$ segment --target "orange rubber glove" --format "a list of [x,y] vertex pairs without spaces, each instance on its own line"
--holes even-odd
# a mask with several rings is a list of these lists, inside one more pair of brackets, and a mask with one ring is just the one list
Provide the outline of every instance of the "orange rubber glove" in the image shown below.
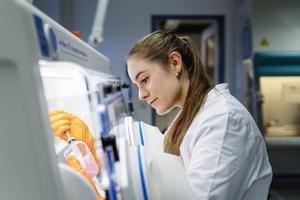
[[66,131],[69,131],[70,135],[76,140],[85,142],[88,146],[96,162],[99,164],[96,155],[94,145],[94,141],[93,136],[89,130],[86,124],[78,117],[77,116],[62,110],[54,110],[49,112],[49,116],[52,130],[54,131],[57,136],[66,141],[67,141],[68,137],[65,134]]
[[[54,131],[57,136],[66,141],[68,140],[68,138],[65,134],[66,131],[69,131],[71,137],[78,141],[82,141],[86,143],[88,146],[96,162],[98,163],[95,151],[94,145],[94,141],[93,137],[88,128],[86,124],[78,117],[77,116],[62,110],[54,110],[49,112],[49,117],[51,125],[52,130]],[[69,156],[67,159],[67,164],[70,166],[74,169],[80,172],[88,181],[94,190],[96,194],[98,200],[102,200],[104,199],[99,193],[95,185],[91,179],[81,166],[79,161],[73,156]]]
[[80,162],[74,157],[76,156],[69,156],[67,159],[67,164],[73,168],[74,169],[80,172],[80,174],[82,174],[86,179],[92,187],[96,194],[97,200],[104,200],[105,198],[100,195],[94,183],[88,175],[83,169],[80,164]]

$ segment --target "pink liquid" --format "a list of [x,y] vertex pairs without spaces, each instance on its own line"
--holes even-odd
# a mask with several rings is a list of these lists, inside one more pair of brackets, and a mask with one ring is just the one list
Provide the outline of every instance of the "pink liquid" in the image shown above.
[[94,159],[88,156],[86,156],[83,158],[86,165],[86,168],[84,169],[88,175],[88,176],[92,178],[93,177],[98,174],[99,168],[95,161],[94,160]]

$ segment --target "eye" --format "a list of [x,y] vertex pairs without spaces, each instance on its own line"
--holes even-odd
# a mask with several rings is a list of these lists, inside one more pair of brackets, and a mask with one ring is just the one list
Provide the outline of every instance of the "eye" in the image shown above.
[[147,77],[145,78],[141,81],[144,85],[145,84],[148,82],[149,78],[150,77]]

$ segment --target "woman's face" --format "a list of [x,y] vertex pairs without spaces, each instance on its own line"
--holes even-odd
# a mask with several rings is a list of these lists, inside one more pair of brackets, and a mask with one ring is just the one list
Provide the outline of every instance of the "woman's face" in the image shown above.
[[177,106],[182,107],[184,101],[182,95],[183,86],[178,79],[175,72],[172,67],[166,66],[158,62],[148,61],[150,60],[140,58],[136,56],[133,56],[128,59],[128,70],[129,76],[132,82],[137,85],[139,92],[139,99],[145,101],[149,104],[154,108],[155,108],[157,113],[161,115],[166,113],[170,111],[173,107]]

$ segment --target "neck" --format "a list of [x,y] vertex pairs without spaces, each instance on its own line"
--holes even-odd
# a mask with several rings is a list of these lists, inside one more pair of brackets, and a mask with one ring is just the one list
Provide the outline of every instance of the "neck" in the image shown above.
[[182,109],[185,103],[185,99],[186,100],[189,87],[190,82],[189,79],[185,79],[183,82],[183,87],[182,85],[183,89],[182,87],[182,92],[179,99],[179,103],[178,104],[181,109]]

